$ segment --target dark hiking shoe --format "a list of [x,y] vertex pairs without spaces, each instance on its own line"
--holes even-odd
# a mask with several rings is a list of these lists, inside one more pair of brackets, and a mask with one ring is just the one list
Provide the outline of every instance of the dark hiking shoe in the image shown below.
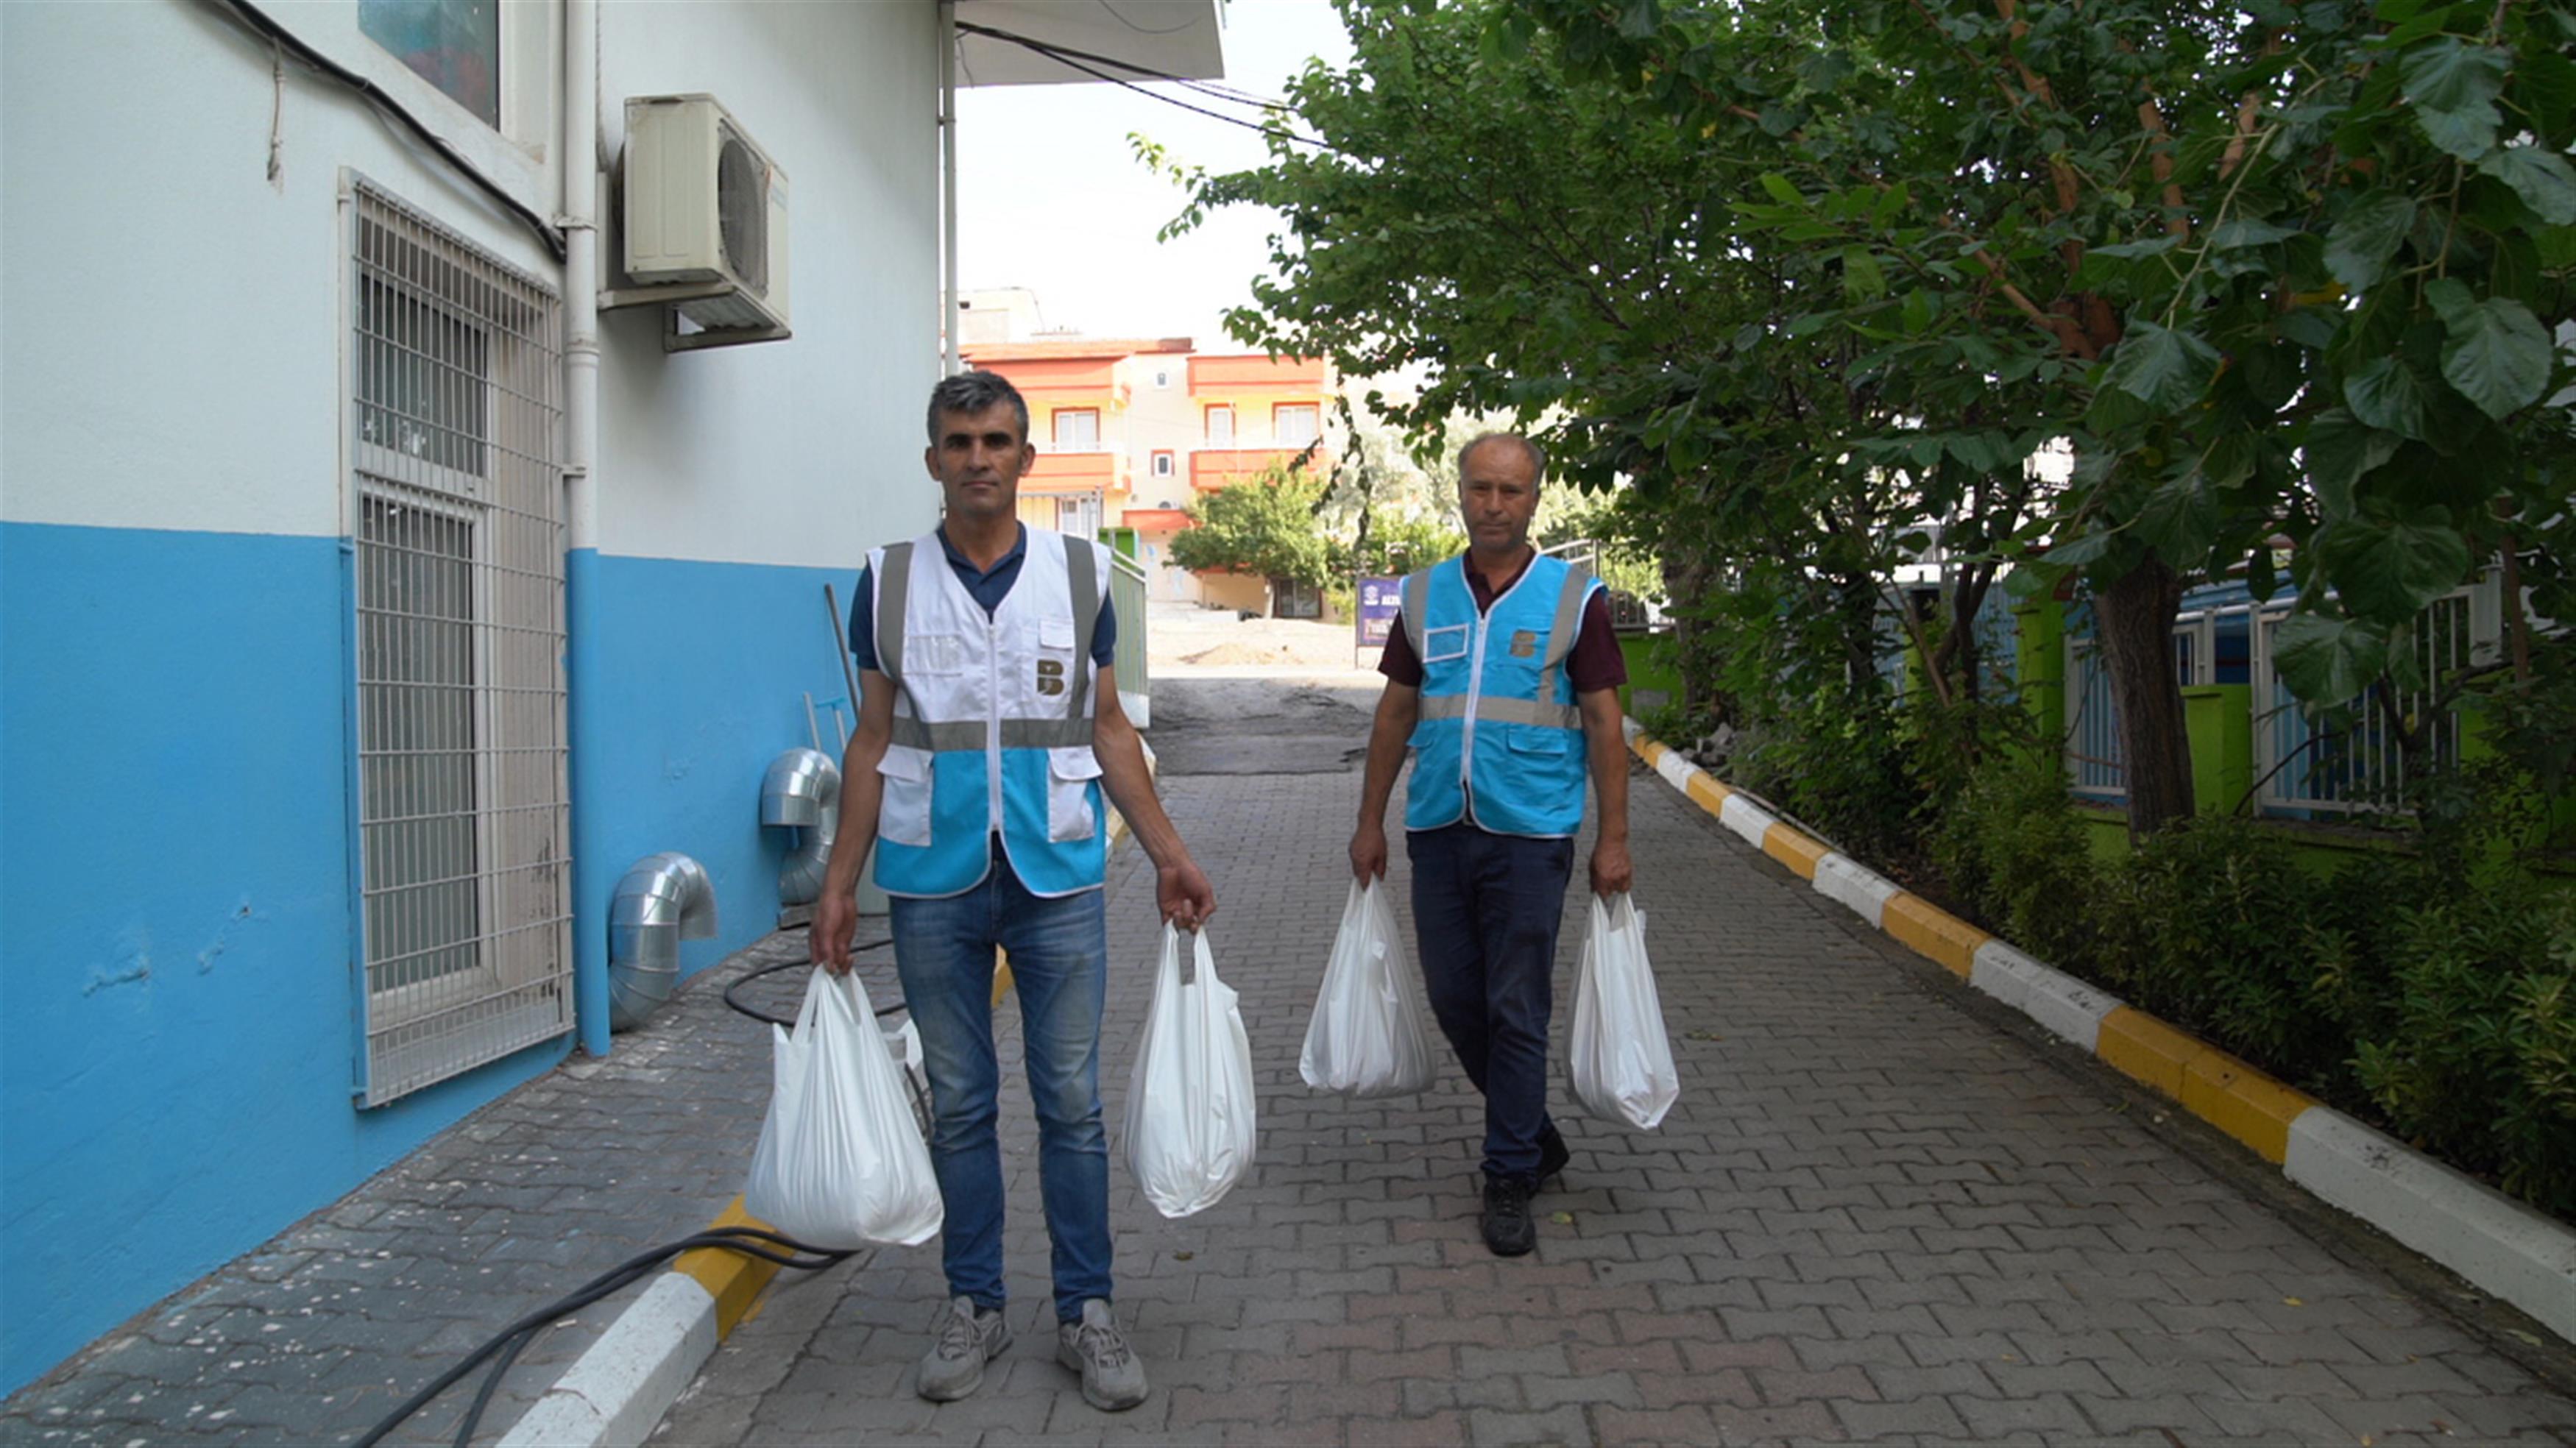
[[1114,1412],[1133,1408],[1144,1401],[1149,1392],[1145,1373],[1118,1326],[1108,1302],[1097,1298],[1084,1301],[1080,1320],[1059,1323],[1057,1359],[1062,1366],[1081,1374],[1083,1399],[1099,1410]]
[[999,1309],[979,1309],[970,1297],[958,1296],[948,1304],[936,1326],[934,1344],[919,1366],[915,1388],[920,1397],[937,1403],[965,1398],[980,1387],[986,1364],[1008,1347],[1011,1335],[1003,1314]]
[[1535,1247],[1535,1227],[1530,1211],[1531,1185],[1525,1181],[1513,1178],[1488,1176],[1485,1182],[1481,1223],[1484,1240],[1493,1253],[1500,1256],[1516,1256],[1528,1253]]

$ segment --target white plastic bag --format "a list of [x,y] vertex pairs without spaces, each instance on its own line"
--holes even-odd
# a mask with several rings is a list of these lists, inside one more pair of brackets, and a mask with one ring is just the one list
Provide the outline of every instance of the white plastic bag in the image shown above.
[[1155,994],[1131,1076],[1123,1128],[1129,1169],[1153,1206],[1167,1218],[1182,1219],[1217,1203],[1247,1171],[1254,1154],[1256,1124],[1249,1044],[1234,992],[1218,978],[1204,931],[1193,935],[1196,978],[1183,982],[1180,931],[1165,924]]
[[1598,895],[1592,895],[1568,1052],[1568,1084],[1575,1099],[1590,1115],[1642,1131],[1656,1128],[1679,1094],[1679,1083],[1643,938],[1644,918],[1624,891],[1606,907]]
[[894,1054],[907,1048],[879,1029],[864,989],[853,973],[835,977],[818,967],[813,974],[793,1032],[774,1026],[773,1090],[745,1189],[745,1211],[787,1236],[820,1249],[850,1250],[873,1244],[917,1245],[940,1231],[944,1213],[936,1178]]
[[1364,890],[1356,880],[1351,884],[1339,931],[1319,991],[1301,1055],[1300,1075],[1311,1088],[1365,1097],[1417,1093],[1430,1085],[1437,1070],[1420,1002],[1420,984],[1411,967],[1380,880],[1372,879]]

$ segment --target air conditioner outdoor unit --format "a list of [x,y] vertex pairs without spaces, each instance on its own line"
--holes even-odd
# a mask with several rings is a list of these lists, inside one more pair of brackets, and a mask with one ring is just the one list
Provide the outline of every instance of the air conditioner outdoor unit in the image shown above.
[[713,97],[701,94],[628,98],[623,231],[623,268],[644,301],[666,286],[678,311],[709,333],[741,333],[740,340],[768,340],[788,336],[788,178]]

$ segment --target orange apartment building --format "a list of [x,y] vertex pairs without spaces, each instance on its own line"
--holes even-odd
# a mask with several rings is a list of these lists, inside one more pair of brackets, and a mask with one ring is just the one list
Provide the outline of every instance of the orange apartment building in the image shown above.
[[1220,573],[1198,575],[1169,564],[1169,543],[1189,523],[1185,505],[1195,493],[1215,491],[1289,461],[1320,439],[1332,389],[1328,366],[1321,359],[1270,358],[1260,354],[1196,354],[1189,339],[1060,339],[967,344],[964,359],[1008,377],[1028,401],[1038,461],[1020,485],[1022,521],[1085,535],[1104,527],[1133,528],[1154,598],[1268,612],[1268,580]]

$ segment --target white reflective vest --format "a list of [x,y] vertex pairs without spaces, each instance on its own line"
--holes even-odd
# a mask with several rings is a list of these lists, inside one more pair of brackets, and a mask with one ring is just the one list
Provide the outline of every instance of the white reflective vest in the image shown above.
[[961,894],[987,877],[995,835],[1020,881],[1036,896],[1063,896],[1102,886],[1106,849],[1098,763],[1092,743],[1095,666],[1089,656],[1110,573],[1103,547],[1047,530],[1028,528],[1024,563],[1014,584],[989,617],[952,570],[937,532],[870,552],[878,667],[897,687],[892,736],[883,759],[875,880],[890,896],[935,897]]
[[1581,826],[1588,773],[1581,717],[1567,669],[1589,595],[1602,586],[1586,567],[1541,553],[1514,584],[1479,613],[1460,557],[1406,577],[1402,594],[1403,623],[1423,666],[1419,718],[1410,740],[1415,760],[1407,785],[1406,828],[1437,829],[1465,820],[1490,833],[1549,838],[1573,836]]

